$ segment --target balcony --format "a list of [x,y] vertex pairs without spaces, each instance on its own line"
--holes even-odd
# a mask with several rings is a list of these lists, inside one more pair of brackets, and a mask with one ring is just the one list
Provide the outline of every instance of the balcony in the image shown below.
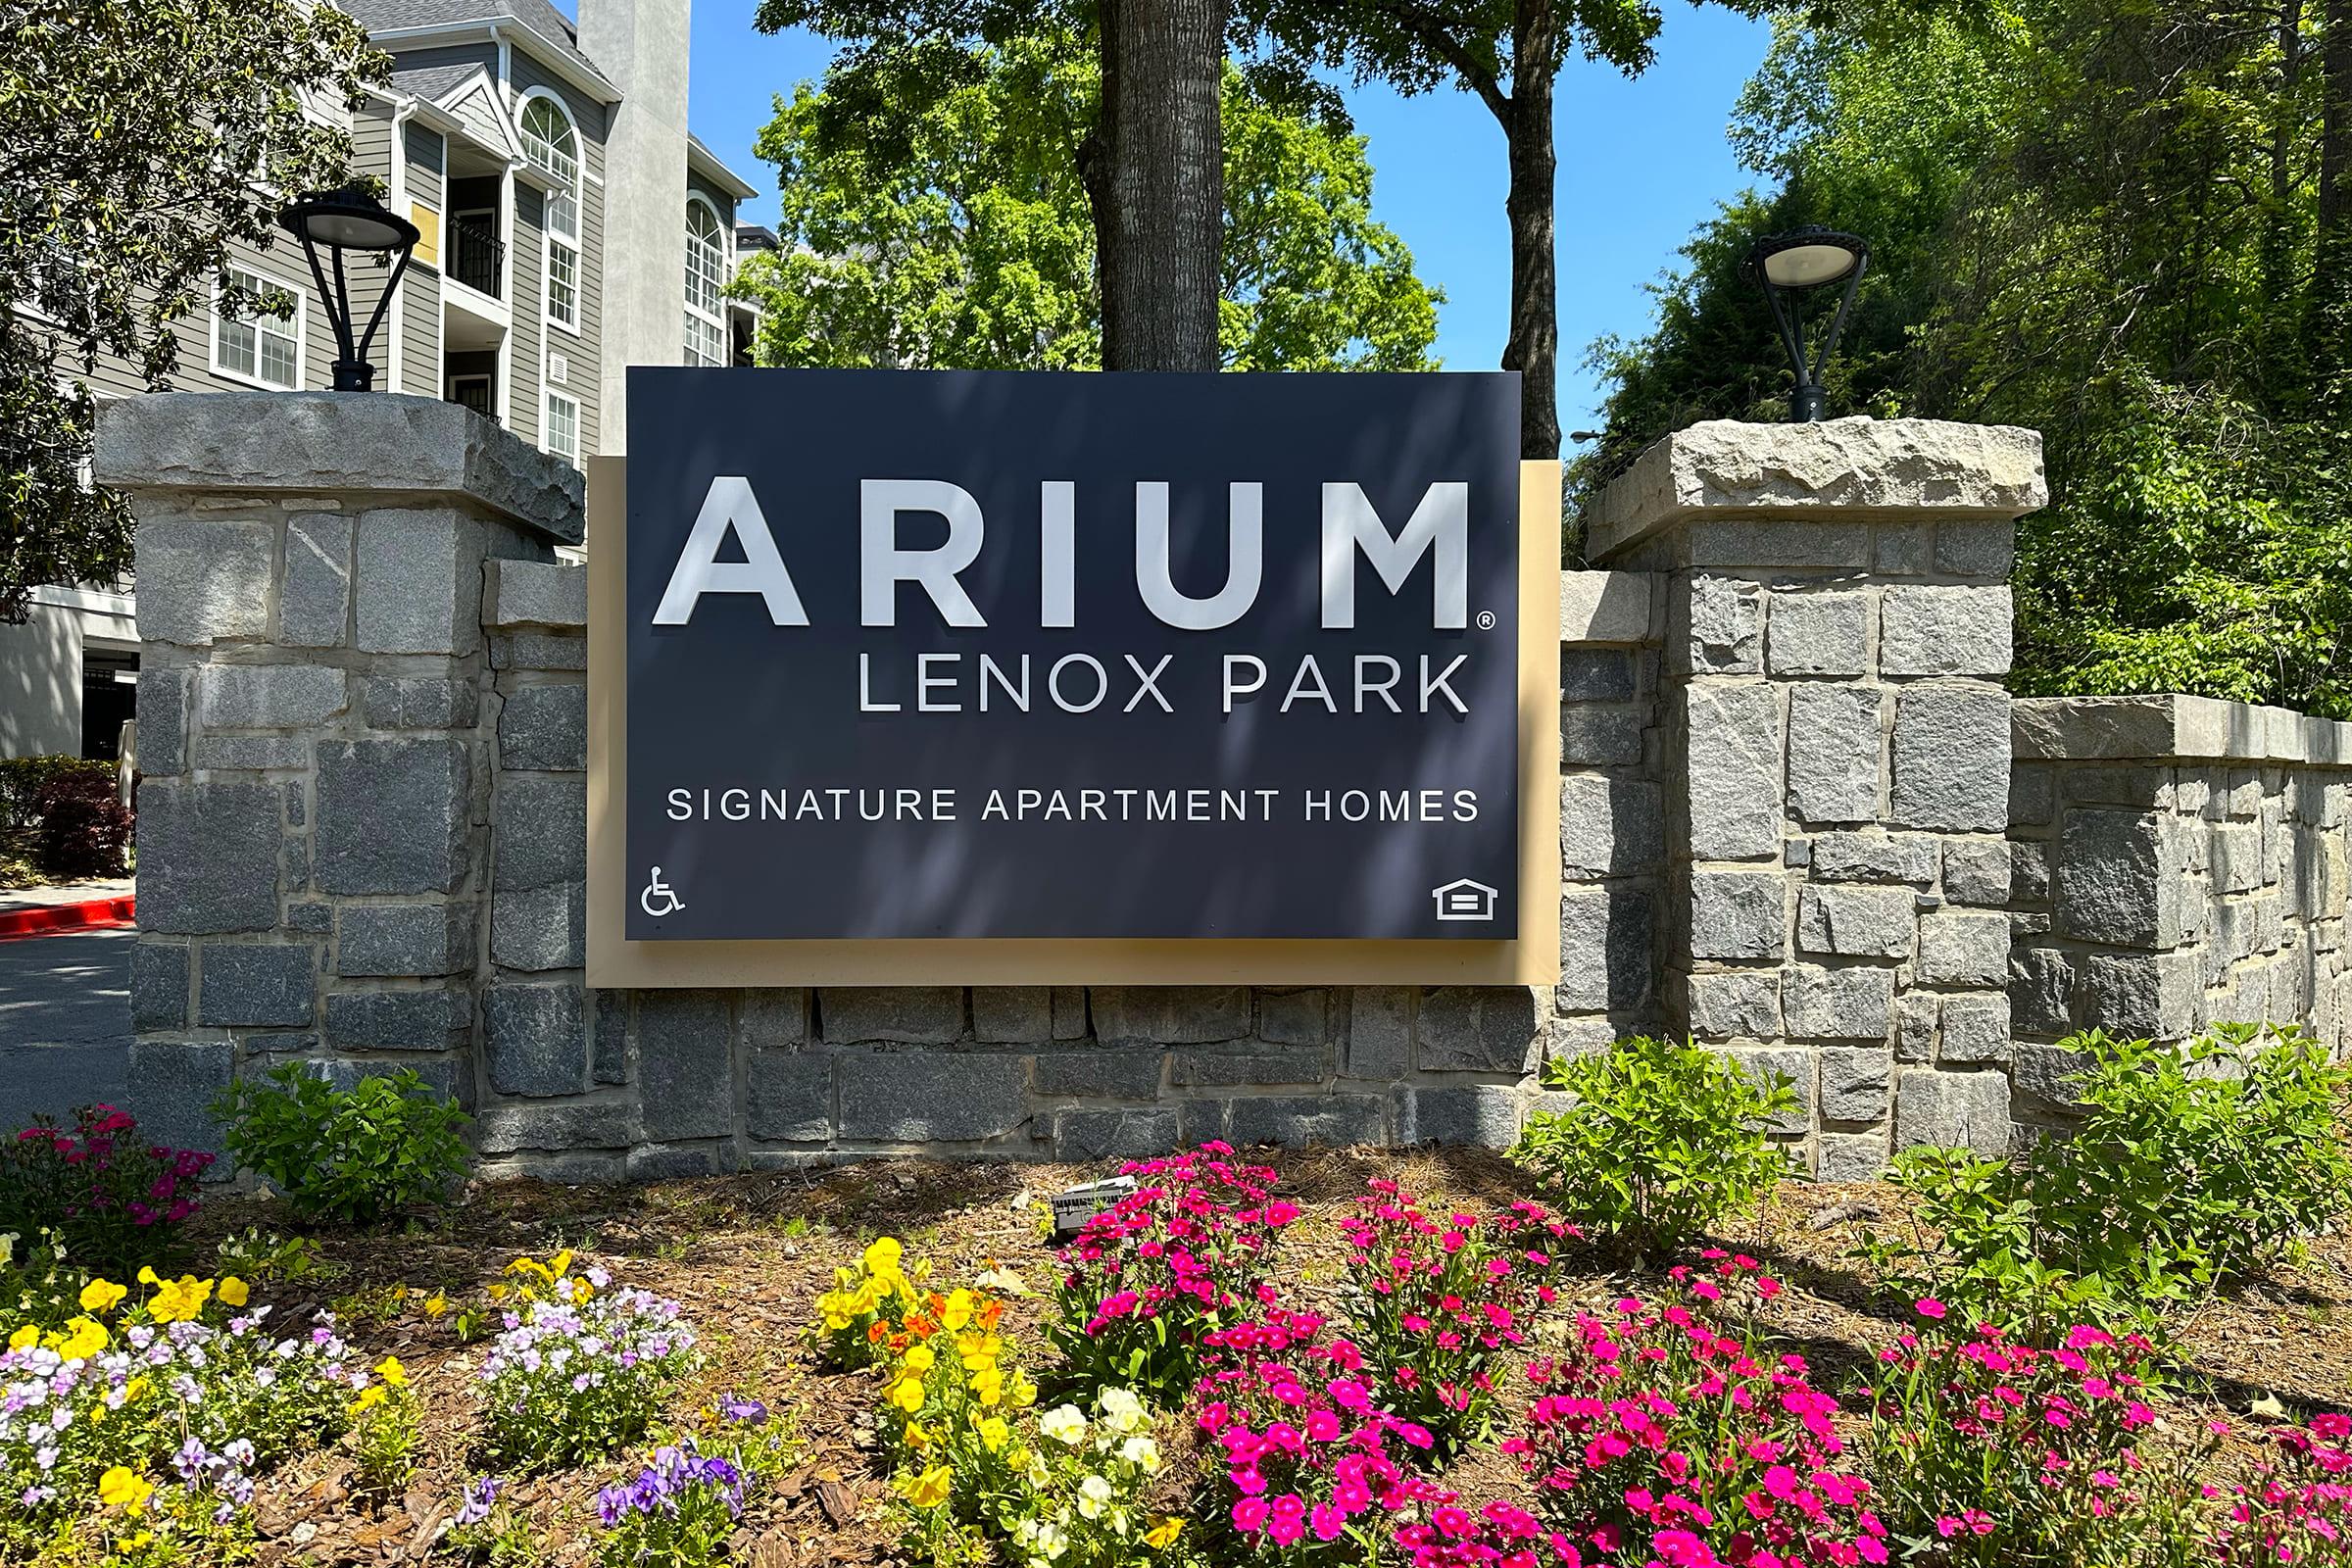
[[446,272],[448,278],[492,299],[501,299],[506,248],[492,224],[470,218],[458,218],[449,222]]

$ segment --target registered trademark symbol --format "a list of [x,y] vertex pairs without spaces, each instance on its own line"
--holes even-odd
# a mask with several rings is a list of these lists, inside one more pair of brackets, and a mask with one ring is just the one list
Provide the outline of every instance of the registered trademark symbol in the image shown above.
[[1476,617],[1478,628],[1482,630],[1493,630],[1498,621],[1494,612],[1491,611],[1481,611]]

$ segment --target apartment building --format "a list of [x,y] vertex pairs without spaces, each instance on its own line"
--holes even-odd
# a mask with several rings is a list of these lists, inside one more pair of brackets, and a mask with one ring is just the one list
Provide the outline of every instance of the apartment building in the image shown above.
[[[417,224],[421,237],[370,352],[380,389],[460,402],[572,462],[620,449],[626,366],[750,364],[754,315],[721,293],[736,265],[736,206],[758,192],[686,129],[688,0],[580,0],[576,26],[545,0],[337,0],[393,61],[389,79],[348,118],[357,172],[382,181],[386,205]],[[111,758],[136,689],[135,594],[86,585],[39,590],[28,624],[0,627],[0,757],[59,753]],[[327,388],[335,340],[297,245],[288,238],[266,250],[238,247],[230,269],[248,286],[281,289],[296,302],[291,318],[229,321],[212,311],[180,320],[177,390]],[[88,379],[100,397],[136,396],[145,389],[131,365],[108,360]],[[351,277],[354,310],[364,325],[390,274],[363,258]]]

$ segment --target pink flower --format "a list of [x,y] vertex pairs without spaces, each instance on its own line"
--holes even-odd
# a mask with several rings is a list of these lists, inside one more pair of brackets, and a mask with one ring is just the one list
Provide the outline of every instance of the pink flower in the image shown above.
[[1942,1302],[1932,1298],[1919,1299],[1915,1303],[1915,1309],[1922,1316],[1935,1320],[1943,1320],[1948,1311]]

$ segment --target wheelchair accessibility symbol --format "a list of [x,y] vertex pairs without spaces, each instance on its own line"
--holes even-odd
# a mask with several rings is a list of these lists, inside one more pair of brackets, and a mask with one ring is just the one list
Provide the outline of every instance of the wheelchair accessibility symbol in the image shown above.
[[652,867],[648,885],[641,894],[640,906],[649,916],[659,918],[683,910],[684,905],[662,878],[662,868],[658,865]]

